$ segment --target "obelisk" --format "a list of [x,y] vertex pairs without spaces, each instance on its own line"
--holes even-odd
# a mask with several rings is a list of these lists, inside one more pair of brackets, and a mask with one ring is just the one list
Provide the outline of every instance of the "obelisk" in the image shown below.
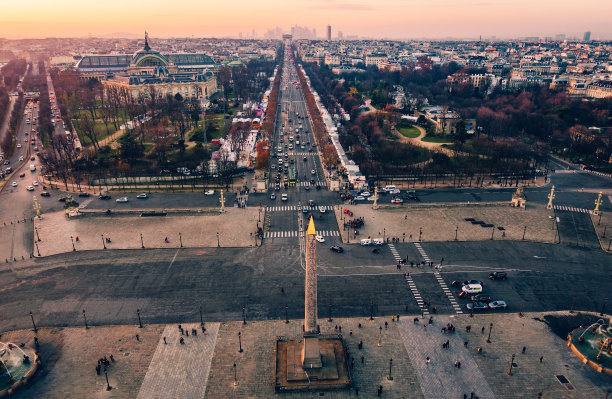
[[305,292],[305,309],[304,332],[304,345],[302,351],[302,364],[303,368],[321,368],[322,364],[319,343],[319,329],[317,323],[317,275],[316,252],[316,232],[313,219],[311,216],[306,234],[306,269]]

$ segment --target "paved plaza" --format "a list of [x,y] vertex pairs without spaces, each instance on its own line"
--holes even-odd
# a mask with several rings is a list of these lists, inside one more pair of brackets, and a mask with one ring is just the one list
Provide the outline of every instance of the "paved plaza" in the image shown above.
[[[371,203],[358,205],[336,207],[336,216],[343,240],[346,244],[347,234],[343,227],[345,221],[355,218],[364,218],[365,225],[359,229],[359,235],[350,234],[349,240],[353,242],[362,238],[393,237],[408,241],[419,241],[419,231],[422,231],[422,241],[455,241],[455,232],[459,241],[477,241],[492,240],[522,240],[525,231],[525,240],[548,243],[556,242],[556,228],[554,222],[554,212],[541,204],[528,204],[526,209],[514,208],[507,205],[497,204],[437,204],[407,205],[399,207],[384,207],[374,210]],[[487,227],[464,220],[470,218],[493,226]],[[347,208],[354,213],[352,218],[343,213],[341,208]]]
[[[603,398],[606,389],[612,388],[612,379],[584,365],[569,349],[563,339],[553,333],[544,320],[547,314],[529,313],[520,318],[519,314],[435,316],[431,325],[426,319],[401,316],[399,321],[386,317],[319,320],[322,335],[342,334],[349,351],[353,389],[325,392],[325,397],[338,398],[354,397],[358,389],[361,397],[375,397],[379,386],[383,387],[382,398],[460,399],[473,392],[480,398],[535,398],[542,391],[542,398]],[[280,397],[303,398],[314,397],[313,393],[274,393],[274,351],[276,338],[300,339],[302,320],[248,321],[245,326],[242,322],[204,323],[208,333],[203,336],[199,322],[180,325],[190,336],[181,335],[177,324],[165,325],[124,326],[60,328],[42,328],[37,333],[43,367],[31,384],[16,393],[15,398],[43,397],[48,398],[82,397],[135,398],[259,398]],[[32,330],[18,330],[2,334],[2,340],[34,346]],[[96,374],[97,359],[115,356],[107,370],[112,390],[107,392],[104,372]],[[455,334],[442,333],[441,328],[451,322],[456,328]],[[571,389],[557,381],[559,374],[570,380]],[[515,357],[511,376],[508,372],[513,353]],[[236,386],[232,364],[236,364]],[[447,350],[442,345],[448,340],[450,344]],[[492,322],[490,342],[486,343]],[[192,329],[198,329],[198,336],[193,336]],[[461,362],[461,368],[454,366],[457,360]],[[388,378],[391,358],[391,380]],[[567,315],[566,311],[552,315]]]
[[[87,250],[103,250],[103,238],[110,238],[111,242],[104,243],[108,249],[141,249],[142,245],[146,248],[178,248],[181,244],[187,248],[218,247],[254,247],[260,208],[243,208],[227,208],[227,212],[221,215],[217,212],[200,215],[174,215],[145,217],[125,215],[106,216],[102,213],[95,216],[86,216],[68,219],[63,211],[45,213],[41,219],[35,219],[35,239],[38,249],[33,249],[35,256],[39,250],[41,256],[46,256],[73,251],[72,242],[76,251]],[[217,242],[217,231],[220,235]],[[166,236],[169,242],[165,242]]]

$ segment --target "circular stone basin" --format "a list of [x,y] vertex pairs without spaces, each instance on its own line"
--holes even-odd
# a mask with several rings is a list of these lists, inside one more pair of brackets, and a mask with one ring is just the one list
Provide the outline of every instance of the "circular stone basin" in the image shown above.
[[612,324],[605,325],[602,319],[600,321],[587,327],[582,326],[574,330],[568,335],[569,345],[574,353],[581,358],[583,362],[600,371],[612,375]]
[[0,342],[0,396],[7,392],[10,393],[15,388],[19,386],[25,381],[30,378],[33,374],[37,367],[37,357],[34,351],[30,348],[25,347],[23,348],[11,343],[4,343]]

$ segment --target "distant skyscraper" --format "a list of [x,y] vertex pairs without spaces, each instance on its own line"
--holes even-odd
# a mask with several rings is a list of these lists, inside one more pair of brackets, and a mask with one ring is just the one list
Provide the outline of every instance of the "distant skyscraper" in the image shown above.
[[341,40],[343,39],[343,33],[342,31],[338,31],[338,39]]
[[327,28],[327,40],[330,41],[331,41],[331,25],[328,25]]
[[588,31],[584,33],[583,41],[590,41],[591,33],[592,32]]

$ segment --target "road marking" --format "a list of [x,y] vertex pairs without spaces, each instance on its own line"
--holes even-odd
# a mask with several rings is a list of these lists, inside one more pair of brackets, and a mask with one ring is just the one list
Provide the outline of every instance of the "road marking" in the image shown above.
[[414,244],[418,251],[426,262],[430,262],[431,261],[430,259],[422,247],[420,243],[416,242]]
[[442,288],[453,308],[457,314],[463,314],[461,308],[458,304],[451,291],[448,287],[444,280],[441,276],[439,271],[434,271],[434,275],[438,282]]
[[[264,233],[264,238],[283,238],[302,237],[304,236],[302,231],[296,230],[290,231],[269,231]],[[321,230],[316,233],[323,237],[340,237],[340,232],[336,230]]]
[[179,248],[174,255],[166,271],[167,274],[175,261],[180,250],[180,248]]
[[593,212],[594,211],[583,208],[579,208],[563,205],[553,205],[553,210],[564,211],[582,213],[592,214]]
[[424,316],[429,314],[429,310],[424,306],[424,302],[413,280],[409,273],[405,273],[404,276],[409,288],[413,295],[418,305]]

